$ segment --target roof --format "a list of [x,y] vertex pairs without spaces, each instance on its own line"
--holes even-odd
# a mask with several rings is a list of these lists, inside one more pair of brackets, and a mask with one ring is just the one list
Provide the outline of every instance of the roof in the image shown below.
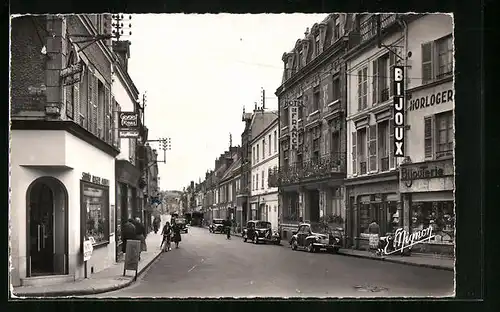
[[272,112],[266,111],[268,112],[258,112],[254,113],[253,119],[251,123],[251,138],[249,139],[253,140],[256,137],[272,123],[277,117],[276,112]]
[[241,165],[241,161],[239,157],[239,153],[236,152],[235,154],[234,152],[232,156],[233,162],[227,169],[224,173],[221,180],[224,180],[230,177],[231,177],[232,173]]

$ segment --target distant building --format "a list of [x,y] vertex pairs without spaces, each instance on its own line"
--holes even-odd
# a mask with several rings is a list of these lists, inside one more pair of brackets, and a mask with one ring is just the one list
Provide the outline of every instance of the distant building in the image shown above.
[[276,112],[274,118],[267,124],[263,124],[263,129],[253,137],[250,143],[252,154],[251,163],[252,185],[250,194],[251,210],[252,214],[251,218],[259,220],[268,221],[272,223],[273,228],[278,228],[278,188],[269,185],[269,180],[272,176],[272,174],[278,167],[279,154],[278,149],[278,118]]

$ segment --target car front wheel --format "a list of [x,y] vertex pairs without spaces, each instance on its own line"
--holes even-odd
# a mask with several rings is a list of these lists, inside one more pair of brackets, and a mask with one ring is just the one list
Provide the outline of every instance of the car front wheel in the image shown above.
[[292,250],[297,250],[297,244],[296,240],[292,240],[291,245]]
[[308,251],[312,253],[313,252],[315,252],[315,248],[313,244],[313,242],[310,242],[308,245]]

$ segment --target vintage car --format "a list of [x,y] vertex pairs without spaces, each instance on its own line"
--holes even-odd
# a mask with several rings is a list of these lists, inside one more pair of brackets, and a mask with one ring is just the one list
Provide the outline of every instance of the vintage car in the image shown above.
[[224,219],[213,219],[211,224],[209,226],[209,232],[212,233],[224,233]]
[[290,245],[293,250],[301,249],[305,249],[310,252],[315,252],[324,249],[331,252],[337,252],[343,244],[343,238],[342,229],[329,227],[327,224],[321,223],[302,223],[299,227],[297,232],[294,232],[290,241]]
[[242,232],[243,241],[246,242],[249,240],[256,244],[260,242],[264,242],[265,243],[269,242],[278,245],[280,244],[281,240],[280,236],[277,230],[273,230],[270,222],[264,221],[255,220],[251,221],[248,221],[245,227]]
[[188,233],[188,230],[187,223],[186,219],[182,218],[175,218],[175,221],[176,225],[180,226],[181,230],[181,232]]

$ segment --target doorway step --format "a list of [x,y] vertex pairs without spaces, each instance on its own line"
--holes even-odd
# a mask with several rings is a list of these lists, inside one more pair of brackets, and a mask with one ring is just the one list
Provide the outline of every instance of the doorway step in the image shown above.
[[63,283],[74,282],[75,280],[75,276],[73,275],[51,275],[47,276],[31,277],[21,279],[21,285],[24,286],[41,286],[54,285]]

